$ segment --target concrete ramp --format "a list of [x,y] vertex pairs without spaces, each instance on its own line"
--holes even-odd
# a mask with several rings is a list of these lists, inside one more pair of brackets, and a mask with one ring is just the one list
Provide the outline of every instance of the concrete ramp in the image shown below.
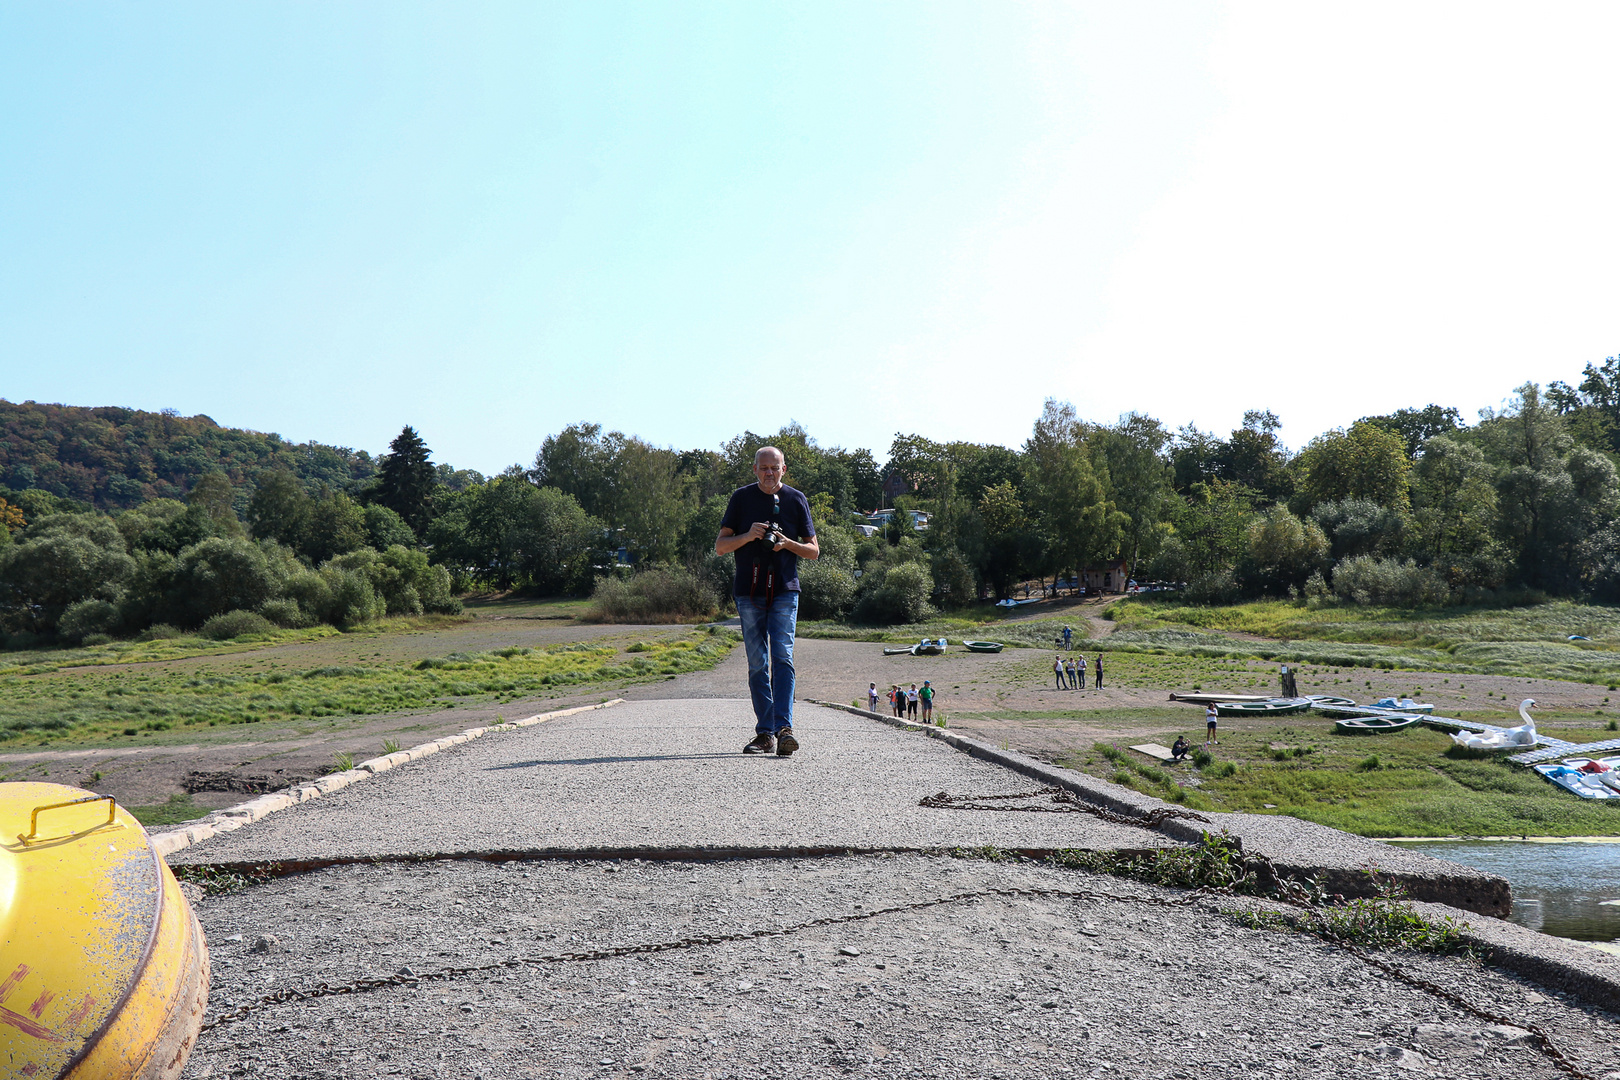
[[740,748],[754,733],[749,702],[707,699],[638,702],[562,717],[523,730],[497,731],[177,852],[171,863],[306,862],[397,856],[501,853],[700,857],[706,853],[750,854],[928,850],[956,847],[1134,849],[1177,846],[1186,842],[1149,828],[1107,823],[1087,814],[967,811],[921,808],[918,800],[938,792],[981,795],[1032,791],[1042,784],[932,739],[843,711],[801,704],[795,716],[802,749],[790,758],[743,755]]

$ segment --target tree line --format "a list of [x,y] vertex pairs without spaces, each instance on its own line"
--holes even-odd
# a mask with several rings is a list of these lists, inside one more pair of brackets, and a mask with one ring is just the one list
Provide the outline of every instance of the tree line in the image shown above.
[[[42,488],[0,488],[0,620],[12,645],[203,628],[220,635],[264,626],[353,625],[390,613],[456,610],[455,594],[478,588],[583,595],[603,579],[649,569],[680,576],[723,604],[731,563],[711,553],[729,492],[752,479],[753,452],[770,443],[785,450],[790,482],[811,497],[824,557],[801,567],[805,616],[885,623],[918,621],[931,611],[1007,596],[1023,581],[1047,582],[1119,559],[1134,578],[1174,583],[1197,602],[1280,595],[1411,606],[1483,601],[1512,589],[1620,601],[1620,358],[1587,367],[1580,384],[1521,385],[1507,405],[1467,424],[1456,409],[1432,405],[1364,418],[1289,452],[1274,413],[1254,409],[1225,437],[1133,413],[1110,425],[1081,420],[1070,405],[1050,399],[1019,448],[895,434],[882,468],[869,450],[822,446],[797,424],[767,435],[746,431],[713,450],[668,449],[594,424],[575,424],[545,439],[532,462],[489,477],[435,463],[421,437],[408,426],[363,477],[309,476],[276,457],[255,472],[202,471],[181,498],[150,497],[127,507],[92,507]],[[858,513],[884,508],[886,480],[897,510],[928,512],[926,530],[901,512],[876,536],[861,535]]]

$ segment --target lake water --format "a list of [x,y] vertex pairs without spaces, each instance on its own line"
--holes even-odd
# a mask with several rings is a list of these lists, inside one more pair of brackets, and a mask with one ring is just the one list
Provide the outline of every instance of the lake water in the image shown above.
[[1398,845],[1503,876],[1511,883],[1513,898],[1511,921],[1550,935],[1592,942],[1620,942],[1620,843],[1578,842],[1467,841],[1463,842],[1405,842]]

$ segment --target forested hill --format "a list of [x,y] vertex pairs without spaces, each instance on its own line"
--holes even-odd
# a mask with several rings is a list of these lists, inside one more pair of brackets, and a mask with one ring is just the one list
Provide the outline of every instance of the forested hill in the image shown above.
[[223,427],[205,415],[182,417],[170,411],[155,413],[119,407],[79,407],[0,400],[0,483],[16,491],[38,489],[104,510],[132,507],[150,498],[184,498],[202,474],[221,470],[239,490],[250,490],[252,478],[267,468],[285,469],[306,480],[349,490],[371,479],[378,464],[368,452],[316,443],[290,443],[277,435]]

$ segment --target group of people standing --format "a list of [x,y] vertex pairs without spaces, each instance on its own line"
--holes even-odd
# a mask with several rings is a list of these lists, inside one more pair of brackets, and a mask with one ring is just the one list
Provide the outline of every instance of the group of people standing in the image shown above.
[[[920,706],[922,723],[932,723],[934,691],[929,680],[925,680],[920,689],[917,684],[911,684],[909,691],[897,684],[892,685],[886,696],[894,716],[898,718],[916,720]],[[879,694],[875,683],[870,683],[868,693],[869,710],[876,712]]]
[[[1057,689],[1086,689],[1087,663],[1083,654],[1073,658],[1065,658],[1059,653],[1055,658],[1053,667]],[[1103,685],[1103,655],[1098,653],[1094,665],[1095,689],[1101,689]]]

